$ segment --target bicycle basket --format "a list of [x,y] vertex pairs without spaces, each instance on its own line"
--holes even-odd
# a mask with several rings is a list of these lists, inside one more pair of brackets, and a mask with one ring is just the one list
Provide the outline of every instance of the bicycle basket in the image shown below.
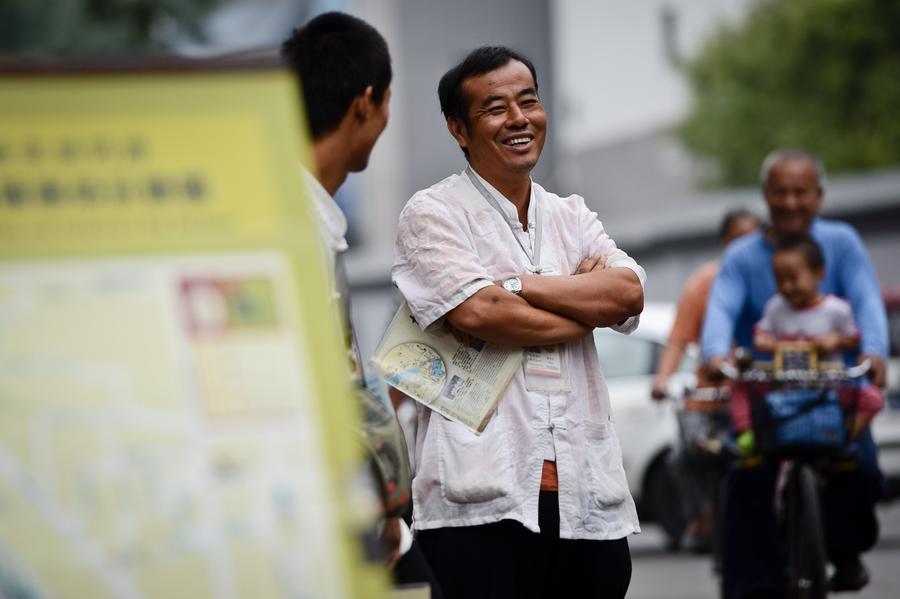
[[844,417],[836,390],[830,388],[820,389],[800,388],[769,391],[760,401],[754,401],[754,425],[757,430],[757,438],[764,453],[837,453],[845,444]]
[[703,401],[704,410],[693,410],[687,406],[676,413],[682,449],[686,459],[698,465],[709,463],[718,464],[726,457],[721,454],[721,447],[729,434],[731,421],[730,416],[730,407],[727,401]]

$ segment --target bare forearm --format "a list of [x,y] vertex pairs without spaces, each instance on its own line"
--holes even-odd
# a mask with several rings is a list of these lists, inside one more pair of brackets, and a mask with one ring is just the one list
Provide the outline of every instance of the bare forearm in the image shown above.
[[771,333],[765,332],[757,332],[753,337],[753,344],[756,350],[766,353],[771,353],[775,351],[777,343],[776,338]]
[[678,342],[670,341],[666,346],[661,355],[657,369],[656,380],[661,381],[666,381],[676,370],[680,362],[684,352],[684,345]]
[[815,344],[818,349],[823,352],[829,353],[837,351],[841,351],[856,350],[859,346],[859,338],[855,335],[848,335],[835,332],[820,337],[815,340]]
[[396,388],[388,385],[388,394],[393,408],[395,412],[397,411],[404,400],[405,400],[406,396],[403,392]]
[[525,300],[497,286],[492,286],[481,290],[452,311],[447,314],[447,318],[454,327],[473,336],[493,344],[509,347],[525,347],[557,344],[580,338],[591,332],[592,328],[564,316],[534,307]]
[[552,276],[524,275],[520,277],[523,285],[522,297],[533,306],[571,319],[591,327],[605,327],[614,325],[640,313],[643,308],[643,290],[636,274],[628,268],[599,269],[588,273],[568,276]]
[[860,348],[860,340],[858,336],[854,335],[842,335],[839,345],[839,349],[846,351],[854,351]]

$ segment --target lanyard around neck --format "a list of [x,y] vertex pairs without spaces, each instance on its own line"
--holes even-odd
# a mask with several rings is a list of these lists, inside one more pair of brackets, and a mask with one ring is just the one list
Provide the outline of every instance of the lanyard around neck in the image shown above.
[[542,234],[542,215],[537,194],[533,194],[533,200],[535,203],[535,225],[534,252],[532,253],[517,234],[512,224],[497,199],[484,185],[479,178],[468,165],[465,172],[473,185],[481,194],[490,205],[498,212],[509,227],[515,240],[531,262],[530,270],[535,274],[540,274],[542,270],[540,265]]

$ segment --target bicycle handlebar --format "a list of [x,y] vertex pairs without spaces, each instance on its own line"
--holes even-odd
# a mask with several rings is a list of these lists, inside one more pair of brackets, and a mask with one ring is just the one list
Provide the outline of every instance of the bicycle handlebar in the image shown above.
[[741,370],[729,363],[725,362],[720,365],[719,369],[723,376],[731,380],[758,381],[758,382],[779,381],[806,382],[851,380],[860,378],[869,372],[873,363],[868,358],[856,366],[833,370],[790,369],[779,373],[769,370],[751,368],[746,370]]
[[863,362],[853,367],[846,368],[844,372],[848,378],[854,379],[859,378],[866,374],[871,370],[872,364],[871,359],[867,358]]
[[728,379],[733,380],[738,380],[741,376],[741,372],[738,368],[731,364],[727,362],[723,362],[719,367],[720,372]]

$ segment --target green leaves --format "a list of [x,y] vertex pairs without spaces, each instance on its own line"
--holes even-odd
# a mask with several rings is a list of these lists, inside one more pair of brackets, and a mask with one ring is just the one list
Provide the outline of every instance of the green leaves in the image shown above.
[[202,39],[202,20],[209,10],[219,4],[221,0],[1,0],[0,5],[0,53],[10,53],[84,55],[98,55],[111,52],[137,54],[160,53],[178,37]]
[[821,156],[830,171],[855,170],[895,164],[900,160],[900,30],[900,3],[896,0],[766,0],[757,4],[740,28],[726,28],[709,41],[697,58],[688,64],[686,72],[694,91],[695,105],[678,130],[692,151],[716,158],[721,171],[715,184],[739,185],[756,184],[760,162],[768,151],[779,146],[801,146]]

